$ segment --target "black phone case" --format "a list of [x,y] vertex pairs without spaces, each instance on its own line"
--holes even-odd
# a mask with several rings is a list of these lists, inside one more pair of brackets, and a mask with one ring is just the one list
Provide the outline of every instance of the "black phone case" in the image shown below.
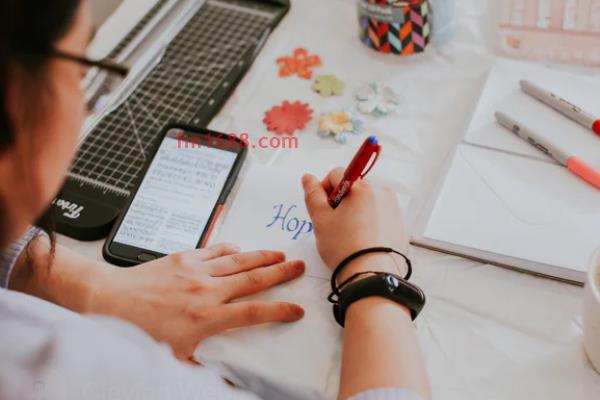
[[[178,129],[191,134],[206,135],[221,139],[225,138],[229,141],[235,141],[239,143],[241,149],[227,179],[215,206],[212,211],[208,222],[198,243],[202,243],[214,223],[214,219],[218,217],[217,212],[222,205],[224,205],[237,179],[247,155],[248,147],[242,140],[234,136],[194,126],[178,123],[171,123],[164,128],[160,135],[161,139],[152,150],[150,159],[136,182],[135,189],[129,199],[123,211],[119,216],[103,246],[103,258],[108,262],[114,265],[122,267],[129,267],[138,265],[144,262],[137,259],[130,259],[113,253],[110,248],[112,242],[131,205],[148,170],[157,152],[169,131],[173,129]],[[155,252],[147,251],[145,253],[152,254],[156,254]],[[156,259],[161,257],[157,255]]]

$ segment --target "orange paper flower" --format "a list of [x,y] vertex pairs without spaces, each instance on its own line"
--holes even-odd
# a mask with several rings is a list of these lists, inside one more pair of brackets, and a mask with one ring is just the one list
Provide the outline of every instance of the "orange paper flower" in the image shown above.
[[321,58],[317,55],[309,55],[308,50],[304,48],[299,48],[294,51],[293,56],[287,56],[281,57],[276,60],[280,67],[279,74],[280,77],[286,77],[295,74],[304,79],[312,79],[312,68],[316,67],[321,65]]
[[308,104],[297,101],[293,103],[285,100],[280,106],[276,106],[265,113],[264,122],[268,130],[280,135],[286,133],[291,135],[297,130],[301,130],[305,128],[307,123],[311,120],[313,111]]

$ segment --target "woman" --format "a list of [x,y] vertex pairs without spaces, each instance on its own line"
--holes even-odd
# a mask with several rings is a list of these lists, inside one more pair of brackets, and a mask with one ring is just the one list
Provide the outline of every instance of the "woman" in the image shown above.
[[[0,282],[11,290],[0,289],[0,399],[146,399],[237,398],[241,399],[274,398],[269,392],[249,393],[231,386],[213,372],[188,362],[199,341],[225,330],[269,322],[294,322],[305,314],[300,306],[286,303],[230,302],[300,277],[305,267],[301,261],[286,261],[283,253],[272,251],[242,253],[233,245],[224,244],[174,255],[130,269],[120,269],[86,259],[52,243],[51,236],[27,227],[43,218],[45,209],[57,192],[73,157],[85,112],[80,80],[87,70],[79,58],[84,55],[93,31],[86,0],[5,0],[1,2],[0,69],[0,250]],[[352,303],[346,315],[340,398],[371,399],[412,399],[429,397],[428,383],[408,308],[385,299],[372,297]],[[392,192],[360,181],[335,212],[327,203],[327,194],[341,178],[341,170],[334,170],[322,183],[312,176],[303,177],[307,206],[314,222],[318,248],[325,262],[333,268],[350,254],[367,247],[386,245],[404,251],[407,243],[399,224],[400,214]],[[368,269],[403,275],[407,267],[386,254],[371,254],[355,259],[341,272],[339,282]]]

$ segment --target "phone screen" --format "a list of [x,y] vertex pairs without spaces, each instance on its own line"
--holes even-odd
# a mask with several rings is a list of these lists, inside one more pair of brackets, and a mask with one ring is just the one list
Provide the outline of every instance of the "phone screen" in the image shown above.
[[113,239],[113,243],[129,246],[161,254],[169,254],[196,248],[207,225],[237,158],[237,153],[225,149],[208,146],[186,146],[182,141],[181,130],[173,129],[167,133],[147,171]]

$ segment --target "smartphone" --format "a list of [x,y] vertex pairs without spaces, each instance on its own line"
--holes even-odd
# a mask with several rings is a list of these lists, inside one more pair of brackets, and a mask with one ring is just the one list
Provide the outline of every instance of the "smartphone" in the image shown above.
[[204,246],[235,182],[247,154],[247,145],[237,137],[199,128],[182,125],[169,125],[162,134],[162,138],[155,148],[127,205],[115,224],[103,248],[103,256],[109,262],[118,266],[132,266],[178,252],[199,248]]

